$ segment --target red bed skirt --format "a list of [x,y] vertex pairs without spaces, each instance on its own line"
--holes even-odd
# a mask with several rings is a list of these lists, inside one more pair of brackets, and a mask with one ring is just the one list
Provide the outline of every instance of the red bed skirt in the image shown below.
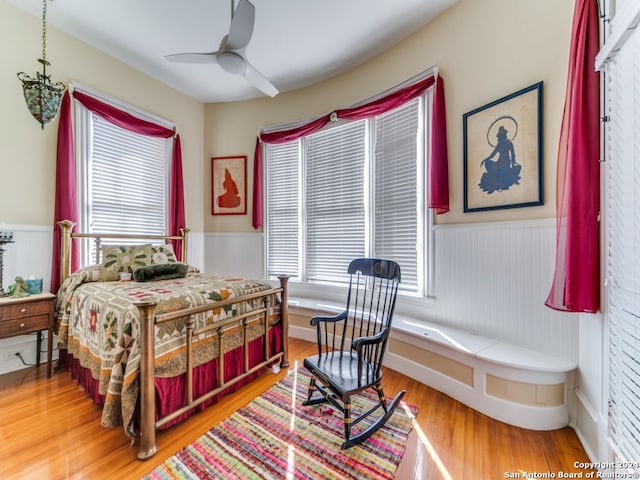
[[[186,404],[186,373],[178,376],[169,378],[155,378],[156,402],[156,420],[170,414]],[[96,405],[104,405],[104,395],[99,394],[99,381],[93,378],[90,370],[81,366],[78,360],[64,349],[60,349],[60,366],[67,368],[75,381],[84,388],[85,392]],[[214,359],[194,368],[193,394],[195,398],[218,387],[218,359]],[[226,394],[237,390],[247,384],[260,375],[262,371],[257,371],[208,400],[192,410],[163,425],[160,429],[165,429],[180,422],[192,414],[205,408],[218,400]],[[224,362],[224,380],[228,381],[244,373],[244,346],[225,353]],[[249,343],[249,368],[253,367],[264,360],[264,349],[263,344],[264,338],[262,336]],[[270,352],[278,352],[282,351],[281,330],[281,324],[277,324],[269,331]]]

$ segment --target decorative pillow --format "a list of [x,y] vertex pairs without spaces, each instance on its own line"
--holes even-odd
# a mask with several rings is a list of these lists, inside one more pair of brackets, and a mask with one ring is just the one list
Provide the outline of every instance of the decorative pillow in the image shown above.
[[81,270],[83,277],[83,282],[95,282],[100,281],[100,272],[103,266],[97,263],[96,265],[92,265],[85,267]]
[[114,281],[119,279],[119,273],[124,272],[132,273],[137,269],[151,264],[151,244],[145,244],[143,245],[124,245],[104,246],[102,249],[102,266],[100,272],[100,281]]
[[156,264],[143,267],[136,269],[133,273],[133,279],[138,282],[152,281],[157,280],[164,280],[178,278],[184,278],[187,274],[188,267],[185,263],[173,262],[175,263]]
[[160,264],[175,263],[177,260],[174,252],[173,245],[169,244],[163,244],[161,245],[151,245],[151,265]]

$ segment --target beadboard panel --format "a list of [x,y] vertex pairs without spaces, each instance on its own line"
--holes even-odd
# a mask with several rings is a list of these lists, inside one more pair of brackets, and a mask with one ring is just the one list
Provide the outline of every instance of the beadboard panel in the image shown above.
[[578,316],[553,310],[544,305],[553,276],[555,253],[555,219],[520,222],[498,222],[494,223],[438,226],[435,230],[435,272],[434,291],[435,301],[429,314],[433,320],[451,327],[577,362],[578,358]]
[[[436,226],[434,230],[435,260],[433,290],[433,298],[428,301],[406,298],[399,299],[398,312],[404,317],[411,316],[473,334],[490,338],[574,362],[578,361],[578,316],[553,310],[544,305],[553,274],[555,254],[555,218],[529,221],[480,223]],[[225,275],[264,278],[263,234],[258,233],[210,233],[205,235],[205,272]],[[299,286],[292,285],[291,296],[295,300]]]
[[4,225],[3,230],[14,232],[14,243],[5,245],[3,285],[6,292],[7,286],[13,283],[16,276],[21,276],[25,278],[43,278],[43,290],[49,291],[50,286],[52,254],[53,230],[51,226],[11,225]]
[[188,241],[187,260],[188,264],[197,268],[201,271],[204,271],[205,267],[204,233],[198,232],[194,233],[189,231]]
[[207,233],[204,239],[205,265],[205,272],[218,275],[260,279],[265,277],[263,247],[263,234],[259,233]]

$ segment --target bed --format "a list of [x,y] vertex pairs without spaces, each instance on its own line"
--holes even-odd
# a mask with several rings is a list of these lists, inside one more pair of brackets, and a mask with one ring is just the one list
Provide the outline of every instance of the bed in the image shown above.
[[[76,380],[102,409],[102,425],[106,427],[122,426],[132,441],[140,437],[138,459],[145,460],[156,454],[156,431],[177,423],[252,380],[268,367],[288,367],[287,350],[288,325],[287,304],[287,276],[282,276],[275,287],[268,281],[206,275],[176,260],[170,241],[180,241],[182,260],[187,258],[188,229],[182,229],[180,236],[89,234],[73,232],[74,222],[58,222],[61,231],[60,280],[56,309],[60,364],[67,367]],[[94,241],[97,261],[72,273],[70,269],[72,241]],[[111,244],[116,240],[127,244]]]

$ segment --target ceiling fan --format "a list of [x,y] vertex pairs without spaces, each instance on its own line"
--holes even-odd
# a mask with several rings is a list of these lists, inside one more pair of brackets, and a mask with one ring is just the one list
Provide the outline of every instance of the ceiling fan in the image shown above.
[[232,74],[239,74],[243,76],[258,89],[272,98],[279,93],[275,86],[246,60],[244,53],[253,33],[255,18],[255,6],[247,0],[240,0],[234,12],[234,1],[231,0],[231,8],[232,12],[229,33],[223,37],[217,51],[206,53],[185,53],[166,55],[167,60],[180,63],[217,64],[226,71]]

